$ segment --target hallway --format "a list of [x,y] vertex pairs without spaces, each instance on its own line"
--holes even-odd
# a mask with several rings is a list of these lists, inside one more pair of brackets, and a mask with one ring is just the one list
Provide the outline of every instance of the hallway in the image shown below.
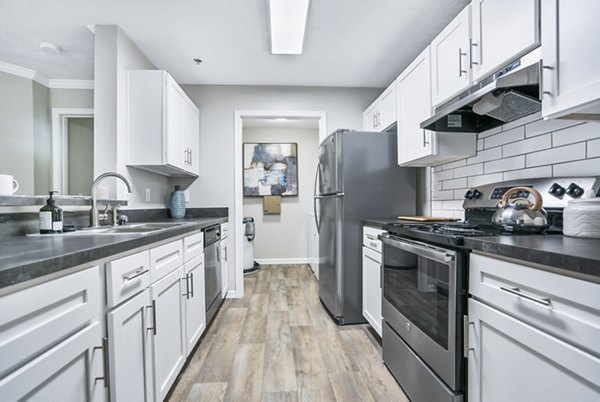
[[364,325],[338,327],[327,314],[318,299],[318,284],[307,265],[262,265],[260,271],[244,276],[245,297],[241,299],[227,299],[182,373],[170,396],[171,401],[408,401],[402,391],[382,363],[380,346]]

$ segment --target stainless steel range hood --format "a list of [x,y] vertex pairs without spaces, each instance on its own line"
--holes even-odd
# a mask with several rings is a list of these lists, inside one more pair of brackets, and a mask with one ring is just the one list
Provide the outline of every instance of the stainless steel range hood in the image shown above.
[[541,61],[537,49],[478,83],[451,100],[437,107],[433,116],[420,124],[420,128],[441,132],[481,132],[520,118],[541,110],[540,89]]

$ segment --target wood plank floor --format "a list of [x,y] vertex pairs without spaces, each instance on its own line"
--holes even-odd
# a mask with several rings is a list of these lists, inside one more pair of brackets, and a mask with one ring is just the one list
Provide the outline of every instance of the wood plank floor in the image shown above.
[[318,297],[318,283],[307,265],[262,265],[260,271],[244,276],[245,295],[243,299],[227,299],[182,373],[168,398],[171,401],[409,401],[382,362],[380,346],[368,329],[368,325],[336,326],[322,306]]

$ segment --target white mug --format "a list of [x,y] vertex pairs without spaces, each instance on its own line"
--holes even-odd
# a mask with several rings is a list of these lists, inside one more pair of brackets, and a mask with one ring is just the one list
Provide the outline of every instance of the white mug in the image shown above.
[[19,187],[19,183],[12,177],[14,176],[8,175],[0,174],[0,196],[7,195],[13,195],[17,191]]

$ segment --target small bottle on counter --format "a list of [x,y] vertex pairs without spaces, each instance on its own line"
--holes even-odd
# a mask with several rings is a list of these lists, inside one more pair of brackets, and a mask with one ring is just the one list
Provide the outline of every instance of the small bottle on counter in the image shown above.
[[45,206],[40,209],[39,215],[40,233],[45,234],[61,233],[63,230],[63,210],[55,204],[55,200],[53,199],[53,195],[57,191],[49,191],[49,197]]

